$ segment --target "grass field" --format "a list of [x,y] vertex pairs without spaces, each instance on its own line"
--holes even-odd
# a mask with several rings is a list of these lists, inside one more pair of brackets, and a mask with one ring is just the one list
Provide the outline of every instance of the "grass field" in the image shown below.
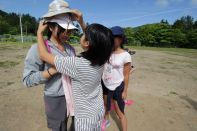
[[[132,56],[132,58],[135,69],[131,74],[130,77],[128,93],[128,99],[132,99],[134,102],[133,106],[126,107],[126,114],[128,121],[128,131],[196,131],[197,127],[196,123],[197,119],[197,63],[197,50],[193,49],[163,48],[143,47],[128,47],[132,50],[136,50],[136,54]],[[25,88],[22,83],[23,64],[26,54],[32,43],[0,43],[0,72],[1,76],[0,83],[0,131],[49,131],[46,126],[43,99],[43,86],[41,85],[37,87]],[[111,116],[111,125],[106,131],[118,131],[119,127],[116,116],[112,111]],[[80,45],[75,46],[77,53],[81,51]]]

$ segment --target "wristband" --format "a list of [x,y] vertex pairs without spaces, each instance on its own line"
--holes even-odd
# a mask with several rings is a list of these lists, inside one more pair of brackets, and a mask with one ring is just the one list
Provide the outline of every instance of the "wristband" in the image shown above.
[[47,71],[50,76],[51,78],[52,76],[52,75],[49,71],[49,67],[47,70]]

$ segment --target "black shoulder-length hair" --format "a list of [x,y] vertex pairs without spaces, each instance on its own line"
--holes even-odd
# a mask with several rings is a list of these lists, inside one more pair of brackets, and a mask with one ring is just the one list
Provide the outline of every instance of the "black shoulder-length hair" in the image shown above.
[[85,38],[89,43],[89,47],[87,51],[81,53],[81,56],[90,61],[92,66],[98,65],[100,66],[106,63],[109,59],[114,47],[114,41],[113,36],[111,30],[104,26],[99,24],[90,24],[92,25],[88,25],[85,30]]

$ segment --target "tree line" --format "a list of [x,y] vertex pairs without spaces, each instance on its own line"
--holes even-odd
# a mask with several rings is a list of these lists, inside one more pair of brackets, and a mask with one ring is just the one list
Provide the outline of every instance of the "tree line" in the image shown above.
[[167,20],[161,20],[160,23],[148,24],[144,25],[134,28],[128,27],[124,29],[128,40],[129,45],[145,46],[156,47],[168,47],[187,48],[193,48],[197,49],[197,20],[195,21],[194,22],[194,18],[188,15],[189,16],[184,16],[179,19],[178,19],[171,25],[169,24]]
[[[188,48],[193,48],[197,49],[197,21],[193,17],[188,15],[189,16],[184,16],[179,19],[178,19],[172,24],[168,24],[170,23],[166,20],[162,20],[158,23],[148,24],[133,28],[132,27],[128,27],[124,28],[126,36],[127,36],[128,44],[130,45],[141,46],[162,47],[167,47]],[[20,33],[20,29],[19,14],[13,13],[7,13],[1,10],[0,11],[0,35],[6,34],[15,35],[19,35]],[[27,35],[31,35],[35,36],[36,34],[39,19],[38,21],[35,17],[28,15],[30,14],[22,14],[23,32],[23,34]],[[75,34],[71,36],[72,41],[77,41],[81,35],[80,32],[76,32]]]
[[[1,10],[0,11],[0,35],[5,34],[17,35],[20,34],[20,21],[19,23],[20,18],[19,14],[13,13],[7,13]],[[31,16],[28,14],[23,14],[21,15],[22,17],[23,33],[27,35],[34,35],[36,34],[36,30],[38,25],[38,20],[36,20],[36,18]]]

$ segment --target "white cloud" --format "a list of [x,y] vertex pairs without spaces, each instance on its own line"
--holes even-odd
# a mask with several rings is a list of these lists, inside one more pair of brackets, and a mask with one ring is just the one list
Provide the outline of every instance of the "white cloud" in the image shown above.
[[169,5],[169,0],[156,0],[156,5],[157,5],[161,7],[165,7]]
[[192,5],[196,5],[197,7],[197,0],[191,0]]
[[[171,4],[174,3],[180,3],[186,0],[156,0],[156,5],[160,7],[166,7]],[[197,1],[197,0],[193,0],[193,1]]]
[[172,2],[181,2],[186,0],[169,0]]
[[37,0],[33,0],[33,4],[36,5],[38,4],[38,1]]
[[117,23],[115,24],[124,22],[129,21],[136,20],[144,18],[153,16],[157,16],[161,15],[168,14],[176,12],[187,12],[193,9],[197,9],[194,7],[193,8],[189,8],[179,9],[166,10],[159,12],[155,12],[139,16],[134,17],[124,18],[120,20],[112,21],[108,21],[105,23]]

